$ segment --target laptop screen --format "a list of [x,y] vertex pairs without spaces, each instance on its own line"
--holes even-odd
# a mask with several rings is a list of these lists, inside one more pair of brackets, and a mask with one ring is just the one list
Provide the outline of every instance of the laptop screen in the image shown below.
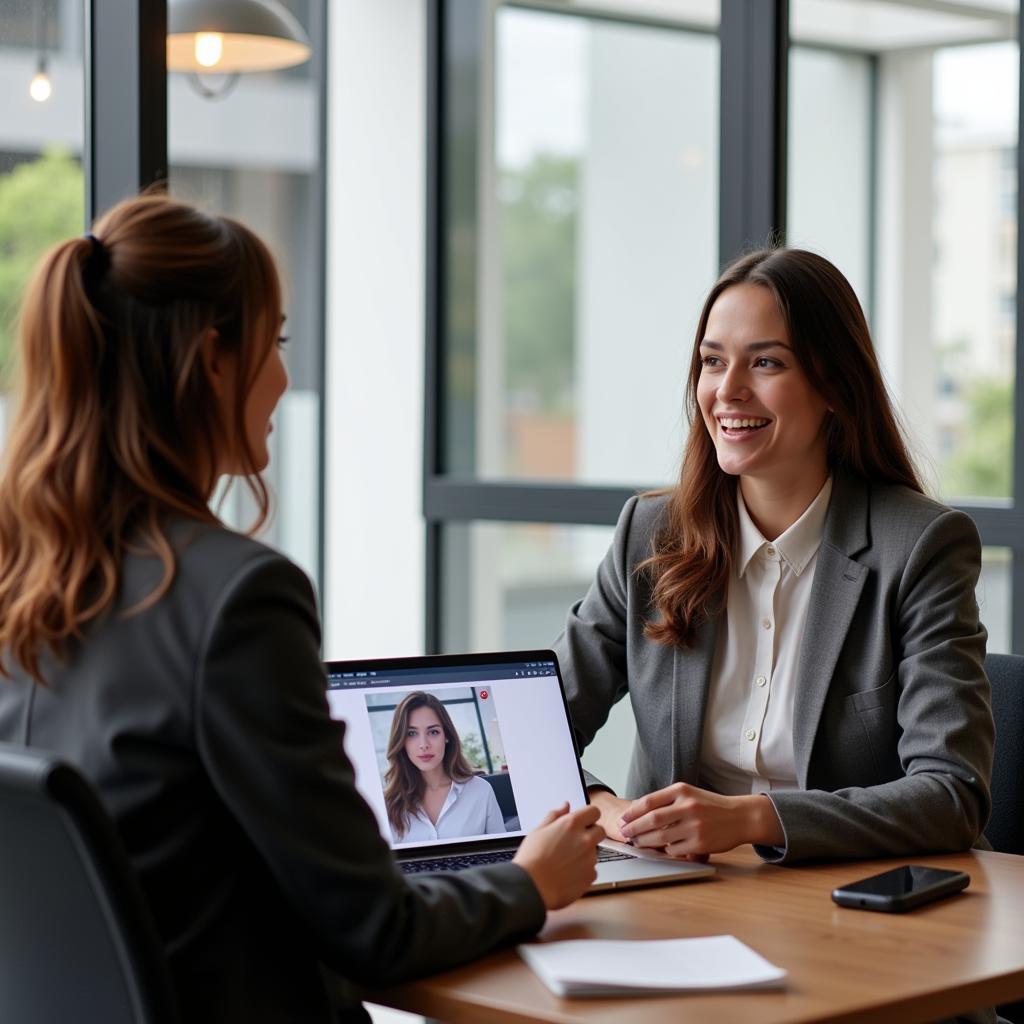
[[533,829],[548,811],[567,800],[574,809],[587,802],[554,653],[546,650],[497,655],[466,655],[328,663],[328,705],[333,718],[346,722],[345,751],[355,768],[357,788],[373,809],[383,836],[395,850],[518,837]]

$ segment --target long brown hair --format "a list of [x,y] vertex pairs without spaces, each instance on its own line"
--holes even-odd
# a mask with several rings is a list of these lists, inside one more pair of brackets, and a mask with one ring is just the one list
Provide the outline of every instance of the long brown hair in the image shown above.
[[425,789],[423,773],[409,761],[405,748],[410,716],[416,709],[427,708],[434,712],[442,727],[446,741],[442,767],[450,779],[460,782],[467,781],[475,774],[463,755],[459,736],[448,712],[440,700],[432,694],[422,691],[409,693],[400,703],[394,713],[386,753],[389,764],[385,777],[385,801],[389,822],[397,840],[408,831],[410,819],[421,805]]
[[[47,649],[59,656],[62,646],[110,608],[116,596],[121,561],[130,546],[160,557],[164,578],[139,609],[160,598],[173,581],[175,557],[160,520],[169,511],[209,522],[217,519],[208,506],[224,456],[231,453],[257,501],[257,529],[268,516],[269,498],[245,432],[245,398],[274,341],[280,323],[280,285],[273,259],[265,244],[241,223],[211,215],[157,193],[120,202],[94,224],[92,235],[61,242],[42,258],[27,289],[19,322],[18,400],[0,478],[0,672],[9,676],[11,658],[41,683],[40,658]],[[238,354],[233,409],[223,418],[203,363],[203,347],[213,330],[219,350]]]
[[683,646],[691,644],[697,627],[721,611],[727,595],[733,548],[738,534],[737,479],[720,470],[714,445],[697,407],[697,386],[702,366],[699,349],[713,304],[726,289],[742,283],[756,284],[771,291],[788,326],[794,355],[809,381],[831,409],[825,423],[829,470],[882,483],[900,484],[920,492],[922,488],[887,393],[862,308],[850,284],[837,268],[818,254],[796,249],[767,249],[747,254],[728,267],[714,285],[703,307],[697,328],[686,390],[686,406],[691,422],[678,484],[671,489],[664,526],[655,539],[653,555],[640,566],[653,581],[652,603],[661,618],[647,623],[644,634],[658,642]]

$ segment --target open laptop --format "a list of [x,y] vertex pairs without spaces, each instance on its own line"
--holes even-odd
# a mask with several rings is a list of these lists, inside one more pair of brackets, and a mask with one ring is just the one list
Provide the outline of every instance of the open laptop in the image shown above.
[[[376,814],[380,829],[406,873],[454,870],[511,859],[523,836],[538,824],[547,812],[567,801],[575,809],[588,801],[555,653],[544,650],[327,663],[329,713],[347,724],[344,747],[355,768],[357,787]],[[416,813],[397,814],[397,827],[389,818],[384,789],[405,769],[405,793],[420,780],[416,772],[439,767],[438,755],[448,747],[418,739],[429,730],[437,737],[437,712],[409,715],[405,736],[392,732],[397,710],[408,697],[407,708],[427,702],[410,694],[426,694],[440,701],[473,777],[451,785],[442,806],[416,807]],[[715,873],[711,866],[674,860],[659,853],[605,840],[598,852],[598,876],[590,892],[695,879]],[[401,791],[397,782],[391,786],[393,795]],[[390,738],[394,757],[387,758]]]

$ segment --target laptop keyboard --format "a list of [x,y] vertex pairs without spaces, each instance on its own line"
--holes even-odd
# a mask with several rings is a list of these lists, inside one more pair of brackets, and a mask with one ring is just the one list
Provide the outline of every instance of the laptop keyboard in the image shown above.
[[[458,871],[477,866],[511,861],[515,854],[515,850],[502,850],[471,854],[463,854],[436,858],[400,862],[401,870],[407,874],[429,873]],[[601,847],[597,851],[597,859],[598,863],[631,859],[631,855]]]
[[458,871],[477,866],[511,861],[515,854],[516,850],[501,850],[472,854],[465,854],[420,860],[399,862],[403,872],[408,874]]

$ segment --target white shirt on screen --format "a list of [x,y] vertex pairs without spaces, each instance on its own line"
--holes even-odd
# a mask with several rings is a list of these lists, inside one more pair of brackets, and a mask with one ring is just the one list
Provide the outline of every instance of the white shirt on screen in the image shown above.
[[700,779],[704,787],[729,796],[798,788],[793,745],[793,713],[799,655],[820,544],[832,488],[830,477],[800,518],[773,542],[767,541],[753,523],[737,487],[739,522],[739,548],[730,581],[726,612],[719,625],[702,740]]
[[502,833],[506,831],[503,817],[493,789],[482,777],[473,777],[464,782],[453,781],[435,826],[421,809],[410,817],[408,832],[400,836],[395,836],[396,842],[407,843]]

